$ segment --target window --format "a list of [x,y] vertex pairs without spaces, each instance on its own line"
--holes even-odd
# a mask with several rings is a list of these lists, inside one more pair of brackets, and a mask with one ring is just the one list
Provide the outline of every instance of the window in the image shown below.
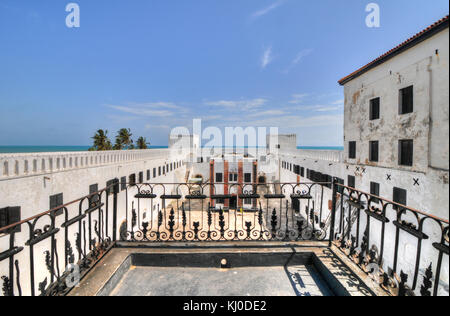
[[[98,184],[93,184],[89,186],[89,194],[92,194],[98,192]],[[99,196],[97,195],[93,195],[89,200],[90,204],[94,203],[98,203],[99,199]]]
[[314,171],[313,175],[313,179],[311,179],[315,182],[320,182],[322,179],[322,173],[318,172],[316,172]]
[[150,180],[150,174],[151,176],[150,170],[147,170],[146,174],[147,176],[147,180]]
[[378,162],[379,158],[379,142],[377,141],[370,141],[369,144],[369,160],[373,162]]
[[[403,189],[395,187],[393,189],[393,201],[400,204],[405,205],[407,204],[407,191]],[[397,209],[397,207],[394,207],[394,209]]]
[[399,91],[399,113],[400,115],[410,113],[414,112],[413,111],[413,86],[409,86]]
[[139,172],[139,183],[143,183],[144,181],[143,172]]
[[[340,178],[335,177],[334,179],[336,182],[338,184],[344,185],[344,180]],[[338,185],[337,187],[337,192],[341,194],[343,193],[343,187]]]
[[[370,194],[377,196],[380,196],[380,184],[375,182],[370,182]],[[376,203],[380,202],[379,201],[379,200],[375,198],[371,199]]]
[[165,176],[166,170],[165,166],[164,165],[162,168],[163,171],[162,171]]
[[98,184],[93,184],[89,186],[89,194],[95,193],[98,192]]
[[251,173],[245,173],[244,176],[244,182],[247,183],[251,183]]
[[413,164],[413,140],[400,140],[399,143],[399,165],[406,166],[412,166]]
[[223,174],[221,173],[216,173],[216,182],[219,183],[223,182]]
[[[50,208],[51,209],[55,208],[62,205],[63,205],[63,193],[61,193],[54,195],[50,196],[50,202],[49,200]],[[63,208],[56,210],[55,215],[58,216],[63,214]]]
[[372,120],[376,120],[380,118],[380,98],[377,98],[370,100],[370,110],[369,119]]
[[[5,208],[1,208],[0,211],[0,228],[5,227],[10,225],[21,221],[21,208],[19,207],[7,207]],[[13,232],[21,232],[21,225],[17,225],[12,231],[8,231],[8,233]]]
[[303,167],[301,167],[300,170],[300,174],[303,178],[305,173],[305,168]]
[[323,174],[323,182],[326,182],[325,186],[331,189],[332,187],[333,177],[329,175],[325,174],[324,176]]
[[356,159],[356,141],[350,141],[349,144],[349,159]]
[[114,193],[114,189],[113,185],[116,184],[116,179],[113,179],[106,182],[106,187],[108,188],[107,193],[108,195]]
[[129,185],[135,185],[136,183],[136,176],[135,174],[131,174],[129,177]]
[[157,174],[156,172],[156,168],[153,168],[153,178],[156,178]]
[[161,176],[161,167],[158,167],[158,176]]
[[348,175],[347,186],[353,188],[355,188],[356,184],[355,186],[355,176]]
[[229,176],[229,181],[232,182],[237,182],[238,178],[238,174],[236,173],[230,173]]
[[125,176],[120,178],[122,179],[120,180],[121,184],[121,191],[125,190],[126,188],[126,178]]

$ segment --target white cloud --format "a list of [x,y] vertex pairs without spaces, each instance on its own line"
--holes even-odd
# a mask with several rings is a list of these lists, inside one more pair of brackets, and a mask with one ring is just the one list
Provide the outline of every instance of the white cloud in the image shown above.
[[170,102],[151,102],[149,103],[128,103],[125,105],[106,105],[109,107],[119,111],[140,116],[161,117],[166,117],[171,116],[185,109]]
[[271,126],[290,129],[302,127],[317,127],[333,125],[343,125],[343,114],[338,114],[336,115],[326,115],[308,116],[288,115],[276,117],[270,117],[258,120],[254,120],[236,121],[236,126],[239,122],[242,126]]
[[284,1],[283,0],[279,0],[264,8],[253,13],[251,16],[252,19],[256,19],[265,15],[282,5]]
[[300,51],[292,61],[290,65],[283,71],[286,75],[288,73],[298,64],[299,64],[302,59],[307,56],[313,52],[313,49],[305,49],[301,51]]
[[340,110],[341,108],[341,106],[335,105],[297,105],[290,108],[292,110],[308,111],[323,112],[333,111]]
[[336,111],[340,109],[340,106],[336,106],[322,107],[321,108],[320,106],[315,109],[316,112],[325,112]]
[[263,98],[254,98],[256,99],[242,100],[227,100],[211,101],[205,102],[205,105],[211,106],[215,106],[229,108],[238,108],[245,111],[252,110],[259,108],[264,105],[268,102],[268,100]]
[[313,52],[313,49],[305,49],[301,51],[300,51],[292,62],[295,65],[299,63],[303,58],[307,56]]
[[230,108],[232,107],[236,107],[239,102],[242,102],[240,101],[235,101],[221,100],[219,101],[213,101],[205,102],[206,105],[211,106],[217,106]]
[[143,107],[160,109],[181,109],[183,108],[171,102],[157,102],[137,103],[133,102],[128,104],[132,106]]
[[332,103],[334,105],[344,105],[344,99],[339,99],[341,100],[338,100]]
[[303,94],[293,94],[292,96],[292,100],[288,102],[290,103],[293,104],[298,104],[302,102],[305,97],[309,96],[310,95],[305,93]]
[[261,58],[261,68],[264,69],[272,62],[273,58],[272,52],[272,48],[271,46],[266,49],[265,49]]
[[249,117],[270,116],[274,116],[285,115],[286,113],[285,111],[281,110],[265,110],[267,111],[255,112],[250,114]]
[[145,125],[145,129],[170,129],[170,126],[168,125],[147,124]]

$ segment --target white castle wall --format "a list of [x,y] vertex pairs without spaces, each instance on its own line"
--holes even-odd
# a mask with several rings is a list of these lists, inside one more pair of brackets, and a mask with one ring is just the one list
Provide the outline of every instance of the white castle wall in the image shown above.
[[[407,190],[407,206],[441,218],[448,219],[449,201],[449,190],[448,179],[442,177],[441,172],[431,169],[426,173],[395,169],[347,164],[341,160],[337,162],[333,157],[343,156],[338,150],[335,154],[326,153],[319,150],[315,151],[308,151],[305,155],[303,150],[299,149],[297,153],[280,155],[280,160],[305,167],[305,177],[301,177],[300,182],[311,182],[306,177],[306,169],[309,169],[343,179],[347,185],[347,175],[353,175],[356,179],[356,189],[370,193],[370,181],[380,183],[380,196],[387,199],[392,200],[394,186]],[[423,241],[420,269],[419,283],[421,285],[423,274],[428,266],[432,261],[436,269],[438,252],[432,247],[431,243],[440,240],[440,230],[438,226],[428,225],[425,232],[431,239]],[[410,277],[409,283],[414,272],[417,238],[402,232],[399,253],[399,264]],[[394,231],[392,231],[392,222],[396,218],[390,218],[391,222],[387,227],[391,227],[387,232],[386,236],[390,236],[385,241],[385,256],[386,267],[392,266],[394,247]],[[449,265],[448,256],[444,255],[444,259],[442,264],[441,281],[443,285],[441,294],[448,294],[449,274]],[[380,244],[381,225],[372,219],[371,224],[371,243]],[[280,172],[280,182],[297,182],[297,175],[292,171],[282,168]],[[332,189],[324,188],[323,195],[325,201],[332,201]],[[361,229],[360,234],[362,234],[366,226],[365,213],[361,218]],[[419,185],[414,185],[414,178],[418,179]],[[415,223],[414,218],[408,217],[408,221]],[[387,180],[387,174],[391,175],[391,180]],[[351,234],[356,235],[355,229]],[[363,173],[362,168],[367,169]],[[317,190],[312,194],[318,194]]]
[[[127,181],[130,174],[136,174],[136,181],[139,181],[139,172],[143,172],[144,182],[159,183],[175,183],[184,181],[185,170],[184,159],[176,152],[166,149],[153,149],[149,150],[138,150],[107,152],[48,153],[32,154],[10,154],[0,155],[0,165],[4,167],[0,182],[0,208],[11,206],[21,206],[21,220],[37,215],[49,209],[49,196],[63,192],[65,203],[76,200],[89,194],[89,185],[98,184],[99,191],[106,187],[106,182],[115,178],[126,177]],[[37,295],[38,283],[43,281],[47,277],[50,284],[49,275],[45,265],[45,251],[49,250],[51,237],[35,245],[35,283]],[[13,258],[20,262],[21,283],[23,294],[30,295],[30,274],[29,247],[25,247],[23,251]],[[118,206],[117,233],[122,222],[127,217],[126,210],[127,203],[126,191],[121,190],[118,197]],[[57,246],[61,273],[65,270],[64,263],[64,232],[62,228],[55,236],[58,241]],[[28,225],[23,223],[21,232],[15,234],[15,245],[24,246],[26,242],[30,238]],[[153,177],[153,168],[157,169],[173,162],[180,162],[180,167],[159,176]],[[75,245],[75,234],[78,230],[78,225],[74,225],[69,228],[69,238],[77,260],[78,255]],[[0,239],[0,246],[1,252],[9,249],[9,235],[1,234]],[[78,215],[79,202],[68,206],[69,219]],[[112,195],[108,197],[109,209],[109,234],[111,237],[112,223]],[[4,260],[0,265],[1,276],[7,275],[9,260]],[[36,228],[41,228],[50,223],[49,217],[45,216],[38,221]],[[140,221],[145,211],[149,217],[151,205],[141,205]],[[157,207],[162,207],[161,199],[157,198],[153,202],[154,209],[153,216],[157,213]],[[65,220],[64,214],[56,217],[56,227],[60,227]],[[131,213],[132,201],[128,199],[128,218]],[[168,185],[166,193],[173,193],[174,185]],[[93,215],[93,220],[99,219],[97,210]],[[150,170],[151,179],[147,181],[147,170]],[[87,201],[83,205],[83,210],[88,208]],[[162,189],[158,188],[157,195],[162,194]],[[129,192],[129,197],[134,196],[135,192]],[[106,205],[102,208],[106,213]],[[95,232],[92,237],[96,238]],[[87,226],[87,217],[85,221]]]
[[[344,131],[345,158],[348,163],[361,164],[400,169],[409,171],[428,172],[428,168],[449,172],[449,28],[440,32],[345,84],[344,89],[345,96]],[[398,166],[398,142],[402,139],[414,139],[414,148],[413,167]],[[399,115],[399,90],[412,85],[414,92],[414,112],[407,114]],[[380,97],[380,119],[369,121],[370,99]],[[369,141],[379,141],[379,162],[369,162]],[[348,159],[348,141],[357,141],[356,159]]]
[[153,169],[172,162],[183,160],[181,156],[168,149],[151,149],[143,150],[95,152],[45,153],[27,154],[6,154],[0,155],[0,165],[4,167],[0,179],[0,207],[13,206],[22,206],[22,219],[35,215],[37,211],[46,211],[49,207],[49,196],[60,193],[64,193],[64,202],[68,202],[89,194],[89,185],[98,183],[99,189],[106,187],[106,182],[115,178],[127,177],[127,182],[129,174],[135,173],[138,181],[138,172],[144,172],[144,180],[148,179],[146,170],[151,170],[151,182],[174,182],[174,175],[170,172],[153,179]]

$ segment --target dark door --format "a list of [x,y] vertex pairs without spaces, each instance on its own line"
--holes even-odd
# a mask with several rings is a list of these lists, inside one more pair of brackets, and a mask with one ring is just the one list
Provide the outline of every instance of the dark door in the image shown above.
[[236,209],[237,205],[237,196],[232,196],[230,199],[230,209]]
[[299,212],[300,210],[300,203],[299,199],[292,199],[292,205],[295,212]]

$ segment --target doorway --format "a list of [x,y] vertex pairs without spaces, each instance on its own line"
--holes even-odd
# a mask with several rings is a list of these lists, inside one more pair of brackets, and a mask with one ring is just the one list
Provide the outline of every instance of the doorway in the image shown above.
[[237,207],[237,197],[238,196],[234,195],[232,197],[231,195],[230,202],[230,209],[234,209],[234,211]]

